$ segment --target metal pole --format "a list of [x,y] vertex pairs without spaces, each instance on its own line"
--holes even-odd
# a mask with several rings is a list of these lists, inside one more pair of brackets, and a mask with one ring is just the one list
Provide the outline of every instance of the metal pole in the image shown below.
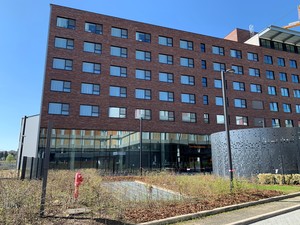
[[52,121],[50,121],[48,122],[47,135],[47,139],[46,146],[44,154],[43,173],[42,191],[41,200],[40,211],[40,215],[41,217],[44,216],[45,201],[46,195],[47,180],[48,174],[49,164],[50,156],[50,152],[51,134],[53,125]]
[[227,103],[227,99],[225,85],[225,74],[227,71],[230,72],[229,70],[225,71],[222,70],[221,72],[222,86],[223,102],[224,112],[224,119],[226,136],[228,153],[229,166],[230,182],[230,191],[232,191],[233,187],[233,172],[232,157],[230,139],[229,124],[228,115],[228,111],[227,107],[228,107]]
[[18,175],[17,175],[19,179],[19,175],[21,167],[21,163],[23,159],[23,151],[24,143],[25,135],[26,125],[26,121],[28,117],[26,116],[24,116],[22,123],[23,124],[23,128],[21,136],[21,144],[18,156],[18,166],[17,171],[18,169]]
[[139,156],[140,166],[140,176],[142,176],[142,119],[143,119],[141,115],[140,118],[140,152]]

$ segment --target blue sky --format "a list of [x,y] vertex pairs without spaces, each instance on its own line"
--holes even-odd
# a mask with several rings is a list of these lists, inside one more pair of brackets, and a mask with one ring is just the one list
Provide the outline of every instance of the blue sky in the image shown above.
[[17,150],[21,120],[23,116],[39,114],[40,110],[42,89],[46,55],[47,42],[50,8],[50,4],[56,4],[132,20],[198,33],[222,38],[235,28],[248,29],[250,24],[254,25],[254,30],[258,32],[270,25],[284,26],[290,22],[298,20],[297,7],[300,1],[296,0],[254,0],[250,1],[232,0],[217,0],[213,1],[195,0],[152,0],[148,1],[134,0],[3,0],[0,4],[0,27],[1,31],[0,40],[0,150]]

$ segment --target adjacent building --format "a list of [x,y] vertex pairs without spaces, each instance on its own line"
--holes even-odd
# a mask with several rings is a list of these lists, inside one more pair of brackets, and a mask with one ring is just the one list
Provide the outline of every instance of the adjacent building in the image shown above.
[[236,129],[266,127],[300,127],[300,87],[299,83],[300,47],[300,32],[272,26],[257,34],[237,28],[224,38],[219,38],[132,21],[55,5],[51,5],[51,11],[46,64],[40,119],[40,126],[37,156],[42,156],[45,148],[48,120],[53,122],[51,145],[51,167],[68,169],[92,167],[122,172],[143,168],[150,169],[174,168],[180,170],[211,170],[210,134],[224,130],[221,72],[233,68],[235,73],[226,73],[226,82],[230,122],[230,129]]

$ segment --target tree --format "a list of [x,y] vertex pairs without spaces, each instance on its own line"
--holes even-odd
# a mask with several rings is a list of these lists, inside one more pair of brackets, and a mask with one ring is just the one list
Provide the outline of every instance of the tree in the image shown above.
[[8,154],[6,158],[6,162],[10,163],[15,160],[14,156],[12,154]]

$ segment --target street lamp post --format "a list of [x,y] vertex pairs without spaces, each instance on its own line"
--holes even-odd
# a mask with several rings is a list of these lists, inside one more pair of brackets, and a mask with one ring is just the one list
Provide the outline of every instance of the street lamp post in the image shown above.
[[229,165],[230,183],[230,191],[232,191],[233,187],[233,172],[232,157],[230,139],[229,124],[228,111],[227,98],[226,94],[225,79],[225,74],[228,73],[232,73],[236,72],[232,69],[227,69],[226,71],[222,70],[221,72],[222,86],[223,104],[224,110],[224,120],[226,136],[227,144],[228,155]]
[[140,176],[142,176],[142,123],[143,117],[141,114],[139,120],[140,118],[140,149],[139,153],[140,169]]

